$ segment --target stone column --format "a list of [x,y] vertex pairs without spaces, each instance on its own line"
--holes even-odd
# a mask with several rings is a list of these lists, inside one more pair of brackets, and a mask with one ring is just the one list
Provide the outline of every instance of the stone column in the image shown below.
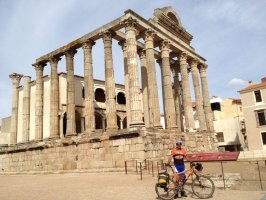
[[169,41],[165,40],[163,41],[162,41],[160,45],[161,55],[161,66],[162,85],[163,97],[164,107],[165,127],[167,129],[177,129],[177,122],[175,109],[173,109],[175,106],[173,95],[172,83],[171,76],[171,72],[169,58]]
[[17,130],[18,112],[18,89],[20,80],[22,76],[21,74],[13,73],[12,74],[8,76],[11,78],[12,82],[12,109],[11,122],[10,139],[10,145],[14,145],[17,144]]
[[94,94],[94,86],[93,73],[92,54],[92,48],[94,44],[95,46],[95,42],[91,40],[87,40],[82,46],[84,54],[84,78],[85,106],[85,131],[88,135],[90,132],[95,130],[95,118],[94,99],[95,99]]
[[75,84],[74,69],[74,65],[73,60],[74,62],[74,56],[77,51],[72,49],[70,49],[65,52],[66,59],[67,77],[67,121],[66,136],[70,136],[77,135],[76,131],[75,116]]
[[200,129],[201,131],[205,131],[207,130],[205,117],[203,107],[203,103],[201,95],[199,82],[198,71],[198,63],[199,63],[197,59],[192,59],[190,62],[190,66],[192,75],[194,90],[195,96],[195,100],[197,116],[199,121]]
[[102,33],[104,45],[105,61],[105,78],[106,98],[106,109],[107,127],[107,131],[113,131],[118,129],[117,125],[116,106],[115,82],[114,75],[113,63],[112,48],[112,38],[115,34],[111,31],[106,31]]
[[126,105],[127,121],[127,125],[129,128],[129,124],[131,123],[130,104],[129,91],[129,74],[127,62],[127,45],[125,39],[124,41],[120,41],[119,44],[122,48],[123,52],[124,64],[124,79],[125,89],[126,101]]
[[50,134],[49,138],[58,138],[60,137],[59,126],[59,79],[57,67],[59,59],[60,60],[62,59],[54,57],[49,60],[51,68],[50,83]]
[[36,73],[36,80],[35,99],[35,141],[41,141],[43,138],[43,81],[42,76],[43,78],[43,72],[44,66],[46,66],[47,65],[42,63],[38,63],[34,65]]
[[30,94],[31,90],[30,89],[30,85],[31,77],[29,76],[24,76],[24,80],[23,97],[23,116],[22,133],[22,142],[26,143],[27,142],[29,141],[29,137],[30,123]]
[[185,124],[187,131],[191,131],[194,129],[195,125],[193,115],[192,103],[191,99],[190,88],[189,80],[187,66],[188,68],[187,59],[187,54],[186,52],[182,52],[179,57],[180,68],[181,74],[183,93],[183,103],[185,119]]
[[161,117],[160,114],[159,101],[158,94],[158,90],[156,76],[155,64],[154,51],[154,43],[153,39],[155,34],[153,30],[149,29],[145,31],[145,43],[146,55],[148,71],[148,80],[149,86],[148,84],[149,90],[149,105],[151,109],[149,110],[152,112],[151,117],[152,115],[151,121],[153,122],[153,126],[156,128],[162,128],[162,126],[160,122]]
[[208,131],[213,132],[214,132],[213,119],[213,115],[210,104],[209,95],[207,79],[206,74],[207,65],[205,64],[200,64],[200,74],[202,90],[203,98],[204,111],[206,119],[207,127]]
[[133,19],[130,17],[124,21],[125,26],[125,30],[127,47],[127,63],[129,75],[129,96],[130,106],[131,122],[129,126],[132,127],[144,126],[144,123],[142,117],[142,101],[141,97],[140,90],[138,75],[138,63],[137,52],[136,27],[137,21]]
[[149,102],[148,85],[147,67],[146,55],[145,50],[141,50],[138,52],[139,54],[141,65],[141,73],[142,87],[142,91],[143,107],[144,117],[145,127],[150,127],[150,119]]
[[180,83],[179,78],[180,67],[178,63],[174,63],[172,67],[174,83],[174,98],[176,114],[177,122],[177,129],[180,131],[184,131],[183,128],[183,117],[182,113],[181,96],[181,87]]

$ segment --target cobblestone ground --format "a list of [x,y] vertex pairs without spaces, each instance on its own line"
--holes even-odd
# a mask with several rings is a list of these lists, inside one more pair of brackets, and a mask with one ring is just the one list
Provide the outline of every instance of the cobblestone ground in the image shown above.
[[[158,200],[154,189],[154,185],[156,181],[156,178],[146,174],[141,182],[139,175],[126,175],[122,173],[102,173],[98,174],[94,173],[69,173],[67,174],[54,174],[32,175],[0,175],[0,200],[78,200]],[[261,199],[266,200],[266,191],[248,191],[226,190],[216,189],[212,200],[225,200],[229,199],[236,200],[259,200]],[[198,198],[191,196],[191,189],[187,188],[188,197],[182,198],[189,200]]]

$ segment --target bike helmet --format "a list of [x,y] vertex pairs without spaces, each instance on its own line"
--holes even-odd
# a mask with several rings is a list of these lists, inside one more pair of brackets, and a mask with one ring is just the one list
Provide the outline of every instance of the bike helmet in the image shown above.
[[183,140],[178,140],[177,139],[176,144],[181,144],[181,146],[183,142],[181,141]]

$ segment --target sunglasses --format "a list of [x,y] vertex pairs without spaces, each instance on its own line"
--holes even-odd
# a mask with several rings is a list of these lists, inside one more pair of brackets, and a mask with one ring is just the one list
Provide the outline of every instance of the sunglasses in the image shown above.
[[176,145],[182,145],[182,143],[176,143]]

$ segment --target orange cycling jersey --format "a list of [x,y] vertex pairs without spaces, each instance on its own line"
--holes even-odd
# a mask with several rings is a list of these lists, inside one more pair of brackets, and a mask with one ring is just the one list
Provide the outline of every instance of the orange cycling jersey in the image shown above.
[[182,148],[181,149],[175,148],[172,149],[172,154],[174,161],[175,164],[180,165],[184,165],[184,159],[186,156],[186,149]]

